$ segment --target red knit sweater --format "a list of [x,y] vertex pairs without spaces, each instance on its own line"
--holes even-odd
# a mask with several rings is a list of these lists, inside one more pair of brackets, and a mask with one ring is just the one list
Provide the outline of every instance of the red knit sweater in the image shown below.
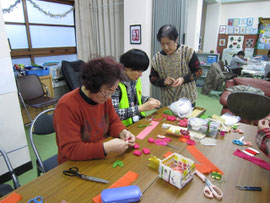
[[56,139],[58,147],[58,163],[60,164],[68,160],[88,160],[96,158],[104,158],[105,156],[102,140],[108,136],[118,137],[120,132],[125,128],[115,111],[112,105],[111,99],[107,100],[105,103],[92,105],[87,102],[80,94],[79,88],[72,91],[66,94],[59,100],[54,113],[54,126],[56,134]]

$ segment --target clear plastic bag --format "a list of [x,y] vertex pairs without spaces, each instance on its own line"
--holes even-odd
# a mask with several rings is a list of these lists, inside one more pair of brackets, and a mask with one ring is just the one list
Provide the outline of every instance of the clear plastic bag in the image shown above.
[[181,98],[177,101],[172,103],[169,107],[173,112],[176,115],[181,118],[187,117],[188,116],[192,114],[192,105],[189,99],[188,99],[184,97],[182,98]]

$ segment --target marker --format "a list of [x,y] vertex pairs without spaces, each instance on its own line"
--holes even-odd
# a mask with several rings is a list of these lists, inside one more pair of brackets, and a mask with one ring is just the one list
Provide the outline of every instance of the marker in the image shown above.
[[246,186],[236,186],[236,188],[240,190],[253,191],[262,191],[262,188],[260,187]]

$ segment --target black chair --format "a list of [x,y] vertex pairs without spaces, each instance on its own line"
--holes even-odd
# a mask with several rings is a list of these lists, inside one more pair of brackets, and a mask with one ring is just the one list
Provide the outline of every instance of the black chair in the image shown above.
[[37,75],[24,75],[22,76],[18,76],[16,79],[19,97],[23,105],[30,120],[30,124],[33,121],[27,108],[27,107],[38,108],[43,108],[56,104],[58,100],[54,98],[51,98],[47,87],[42,83]]
[[42,111],[36,118],[35,118],[31,124],[30,130],[29,133],[30,142],[36,157],[37,169],[37,174],[39,177],[41,173],[45,173],[54,168],[58,165],[57,158],[57,154],[43,161],[42,160],[40,155],[36,147],[34,142],[33,135],[46,135],[51,134],[55,132],[53,124],[53,116],[54,108],[53,108]]
[[[17,177],[15,173],[8,157],[6,153],[2,147],[0,145],[0,152],[5,162],[13,181],[13,185],[15,189],[19,187],[20,187],[20,185]],[[8,184],[1,184],[0,187],[0,197],[1,197],[13,191],[13,188]]]
[[67,85],[70,90],[73,90],[81,86],[82,84],[81,75],[80,77],[81,71],[81,65],[85,63],[81,60],[76,60],[78,61],[69,62],[64,60],[62,61],[62,65],[61,67],[62,73],[66,82],[67,82]]

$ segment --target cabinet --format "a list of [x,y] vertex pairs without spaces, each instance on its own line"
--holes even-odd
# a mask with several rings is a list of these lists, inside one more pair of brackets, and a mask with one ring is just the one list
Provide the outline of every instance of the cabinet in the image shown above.
[[217,63],[219,59],[219,54],[211,53],[197,53],[198,58],[200,62],[202,70],[203,70],[202,76],[199,78],[198,78],[196,82],[197,86],[202,87],[204,84],[205,79],[210,68],[212,64],[213,63]]
[[[40,76],[41,83],[42,83],[47,86],[48,90],[50,94],[50,97],[54,97],[54,91],[52,83],[52,76],[50,75],[46,75],[44,76]],[[41,112],[47,108],[39,108],[39,109],[28,107],[29,112],[32,119],[33,119]],[[30,123],[30,121],[24,108],[22,104],[21,105],[21,111],[24,124],[26,124]],[[51,108],[53,108],[53,106],[48,107]]]

